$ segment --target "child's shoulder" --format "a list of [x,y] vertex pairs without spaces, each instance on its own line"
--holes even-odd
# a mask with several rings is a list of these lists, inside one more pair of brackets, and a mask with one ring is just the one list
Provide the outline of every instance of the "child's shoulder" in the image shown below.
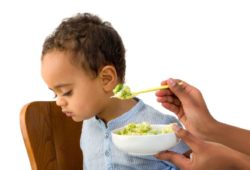
[[178,122],[178,121],[175,116],[170,115],[166,113],[164,113],[147,104],[144,104],[144,106],[142,110],[141,111],[142,116],[143,114],[143,119],[149,119],[148,121],[152,123],[171,123]]

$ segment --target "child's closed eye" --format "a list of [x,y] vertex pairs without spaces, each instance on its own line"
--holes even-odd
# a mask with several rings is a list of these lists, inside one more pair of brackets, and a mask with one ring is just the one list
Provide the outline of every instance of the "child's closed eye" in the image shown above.
[[72,94],[72,90],[69,91],[64,93],[63,96],[71,96]]
[[[69,91],[68,91],[62,94],[62,96],[71,96],[72,94],[72,90],[71,90]],[[55,99],[59,96],[55,93],[53,98]]]

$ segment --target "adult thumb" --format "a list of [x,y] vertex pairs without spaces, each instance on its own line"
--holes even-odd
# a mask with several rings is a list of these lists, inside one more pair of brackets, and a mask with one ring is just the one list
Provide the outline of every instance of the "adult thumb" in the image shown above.
[[194,152],[198,150],[201,140],[198,138],[194,136],[189,132],[186,130],[185,130],[179,126],[175,124],[173,125],[173,129],[178,137],[182,139],[191,149]]
[[167,80],[167,84],[168,84],[170,89],[180,100],[182,103],[186,98],[187,100],[190,96],[189,92],[193,90],[190,89],[194,88],[192,86],[185,82],[180,80],[170,78],[170,79]]

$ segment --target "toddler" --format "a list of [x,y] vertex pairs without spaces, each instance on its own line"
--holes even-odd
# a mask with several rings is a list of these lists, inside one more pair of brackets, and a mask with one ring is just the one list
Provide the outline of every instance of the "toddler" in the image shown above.
[[[84,121],[83,126],[80,143],[84,158],[84,170],[129,170],[133,169],[154,170],[161,170],[176,169],[176,167],[169,162],[160,160],[152,156],[136,156],[130,155],[119,150],[114,146],[111,140],[111,131],[132,122],[139,123],[143,121],[154,124],[166,124],[178,121],[174,117],[161,113],[148,105],[138,98],[126,100],[122,100],[110,98],[113,94],[112,90],[119,83],[124,83],[126,66],[125,61],[125,49],[121,38],[117,32],[109,22],[103,22],[98,16],[87,13],[83,13],[64,20],[49,37],[45,40],[42,51],[42,76],[49,88],[55,93],[57,105],[61,107],[64,113],[75,121]],[[176,147],[172,148],[173,151],[180,153],[186,152],[188,148],[184,143],[180,142]]]

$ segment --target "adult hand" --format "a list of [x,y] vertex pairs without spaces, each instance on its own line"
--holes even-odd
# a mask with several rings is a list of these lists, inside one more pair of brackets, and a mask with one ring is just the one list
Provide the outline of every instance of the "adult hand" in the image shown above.
[[229,169],[235,170],[239,169],[242,170],[249,169],[250,165],[250,157],[226,146],[217,143],[204,141],[194,136],[186,130],[182,129],[177,126],[175,129],[176,135],[184,140],[185,142],[193,151],[190,159],[180,154],[168,151],[162,152],[156,155],[156,157],[162,160],[167,160],[174,163],[176,165],[182,170],[231,170]]
[[[248,155],[250,155],[250,149],[249,145],[250,141],[250,131],[248,130],[226,124],[217,121],[211,116],[204,100],[200,91],[196,88],[190,85],[183,81],[171,79],[162,82],[163,85],[168,84],[170,88],[166,90],[161,90],[156,93],[157,99],[165,108],[175,113],[186,128],[190,132],[194,135],[202,139],[203,139],[223,144],[231,148],[239,151]],[[231,132],[229,136],[227,132]]]
[[207,140],[207,133],[209,133],[210,127],[212,128],[217,121],[211,116],[201,93],[198,89],[194,87],[183,81],[173,79],[169,79],[162,82],[162,85],[169,85],[170,89],[162,90],[156,92],[157,100],[158,102],[162,103],[162,106],[176,114],[180,120],[189,131],[196,136]]

